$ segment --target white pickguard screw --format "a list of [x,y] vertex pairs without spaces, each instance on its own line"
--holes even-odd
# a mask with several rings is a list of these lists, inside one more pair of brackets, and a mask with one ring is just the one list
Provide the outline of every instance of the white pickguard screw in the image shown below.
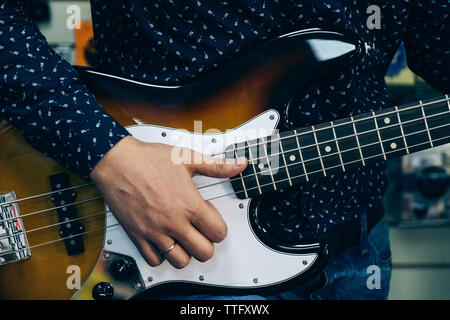
[[271,120],[274,120],[275,118],[275,116],[273,114],[269,116],[270,121]]
[[305,260],[302,261],[303,265],[307,265],[309,263]]
[[202,275],[200,275],[199,278],[200,281],[204,281],[204,276]]
[[153,279],[150,275],[147,280],[149,281],[147,282],[152,282],[153,280]]
[[240,209],[243,209],[244,208],[244,204],[242,203],[240,203],[239,206]]
[[166,132],[162,132],[161,134],[164,138],[165,136],[166,138],[167,134]]
[[255,284],[258,283],[258,279],[256,278],[254,278],[253,281]]
[[107,239],[107,244],[110,245],[112,244],[112,240],[110,238],[108,241]]

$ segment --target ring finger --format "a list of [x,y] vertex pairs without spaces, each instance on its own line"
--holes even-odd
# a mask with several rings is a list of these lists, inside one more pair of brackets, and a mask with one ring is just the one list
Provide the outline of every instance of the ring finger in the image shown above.
[[154,240],[150,240],[156,247],[160,249],[160,253],[162,257],[167,259],[174,267],[178,268],[182,268],[188,265],[190,261],[191,257],[184,249],[181,245],[172,238],[167,236],[160,236],[159,238]]

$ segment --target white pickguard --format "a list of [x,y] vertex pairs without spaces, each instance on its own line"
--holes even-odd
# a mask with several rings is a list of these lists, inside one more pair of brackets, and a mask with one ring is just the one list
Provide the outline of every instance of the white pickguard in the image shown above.
[[[160,266],[152,267],[148,265],[112,214],[108,212],[104,249],[108,251],[129,256],[134,258],[146,288],[166,282],[193,282],[207,285],[245,288],[272,285],[289,279],[303,272],[311,266],[317,258],[316,254],[297,255],[277,252],[261,243],[254,235],[248,222],[248,208],[249,200],[240,200],[233,193],[232,186],[228,179],[220,179],[204,177],[194,177],[194,181],[197,187],[224,181],[211,187],[199,189],[203,198],[208,199],[227,194],[233,194],[210,201],[222,215],[228,227],[228,234],[224,241],[215,245],[215,252],[213,257],[205,263],[192,259],[189,265],[182,269],[176,269],[165,260]],[[127,128],[134,137],[143,141],[168,144],[188,147],[204,154],[214,154],[223,152],[226,146],[233,143],[272,134],[279,121],[279,114],[273,110],[268,110],[239,127],[224,133],[214,134],[199,134],[151,125],[135,125]]]

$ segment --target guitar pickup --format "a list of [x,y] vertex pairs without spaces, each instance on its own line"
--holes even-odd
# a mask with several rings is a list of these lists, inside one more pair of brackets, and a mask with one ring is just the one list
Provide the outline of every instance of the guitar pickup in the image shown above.
[[[77,195],[73,190],[65,190],[66,189],[70,188],[67,173],[59,173],[49,177],[51,186],[53,193],[51,200],[57,208],[58,217],[60,222],[60,227],[59,234],[62,239],[64,239],[66,248],[68,255],[76,255],[84,252],[85,250],[82,234],[84,231],[84,227],[77,219],[77,215],[75,207],[73,204]],[[57,191],[59,190],[64,190],[66,191]]]
[[16,200],[16,196],[14,192],[8,192],[10,193],[0,194],[0,265],[27,259],[31,257],[31,254],[24,226],[21,218],[20,217],[20,211],[17,202],[13,202]]

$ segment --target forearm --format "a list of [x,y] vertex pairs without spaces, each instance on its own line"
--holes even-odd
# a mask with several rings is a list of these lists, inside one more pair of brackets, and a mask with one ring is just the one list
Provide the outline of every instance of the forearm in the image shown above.
[[105,112],[81,81],[72,66],[60,57],[52,50],[38,30],[11,2],[0,1],[0,115],[20,130],[27,140],[37,149],[50,156],[81,176],[86,178],[99,160],[119,141],[129,133]]

